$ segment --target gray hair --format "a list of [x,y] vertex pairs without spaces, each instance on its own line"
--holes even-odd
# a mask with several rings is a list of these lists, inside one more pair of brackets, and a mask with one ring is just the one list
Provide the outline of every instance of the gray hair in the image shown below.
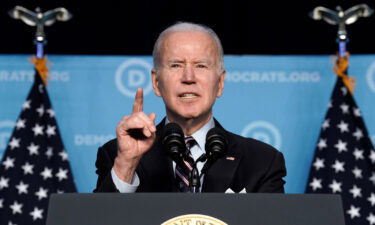
[[223,56],[224,54],[222,45],[220,40],[216,33],[210,28],[204,25],[187,22],[177,22],[177,23],[167,28],[162,32],[160,34],[155,43],[153,50],[153,58],[154,68],[157,69],[160,65],[160,54],[161,46],[163,41],[167,35],[176,32],[182,32],[187,31],[198,32],[202,32],[207,34],[213,39],[216,44],[218,51],[219,67],[222,71],[224,68],[224,63]]

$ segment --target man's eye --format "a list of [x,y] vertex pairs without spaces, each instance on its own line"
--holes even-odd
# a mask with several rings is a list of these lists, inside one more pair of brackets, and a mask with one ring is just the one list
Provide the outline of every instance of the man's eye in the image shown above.
[[173,68],[177,68],[182,67],[178,64],[171,64],[171,66],[169,67]]
[[207,68],[207,66],[202,64],[199,64],[195,67],[200,68]]

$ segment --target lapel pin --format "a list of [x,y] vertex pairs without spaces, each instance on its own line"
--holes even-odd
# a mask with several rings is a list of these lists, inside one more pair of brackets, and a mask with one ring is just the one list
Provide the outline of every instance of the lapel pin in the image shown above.
[[235,159],[235,157],[226,157],[226,160],[229,160],[234,161]]

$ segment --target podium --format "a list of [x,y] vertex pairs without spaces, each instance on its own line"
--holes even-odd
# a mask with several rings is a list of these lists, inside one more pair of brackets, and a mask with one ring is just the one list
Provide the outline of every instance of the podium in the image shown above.
[[204,193],[197,194],[185,193],[137,193],[131,194],[109,193],[97,193],[93,194],[53,194],[50,199],[47,221],[47,225],[158,225],[162,224],[169,225],[261,225],[345,225],[341,199],[340,195],[302,194],[238,194]]

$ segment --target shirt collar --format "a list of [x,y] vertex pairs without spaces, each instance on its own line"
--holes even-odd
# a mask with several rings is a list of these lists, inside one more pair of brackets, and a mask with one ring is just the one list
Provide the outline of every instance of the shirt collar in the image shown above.
[[[203,150],[205,149],[206,137],[206,136],[208,132],[211,128],[215,127],[215,123],[213,117],[211,116],[210,120],[202,127],[194,133],[191,135],[195,140],[200,148]],[[165,123],[166,124],[170,122],[167,117]]]

